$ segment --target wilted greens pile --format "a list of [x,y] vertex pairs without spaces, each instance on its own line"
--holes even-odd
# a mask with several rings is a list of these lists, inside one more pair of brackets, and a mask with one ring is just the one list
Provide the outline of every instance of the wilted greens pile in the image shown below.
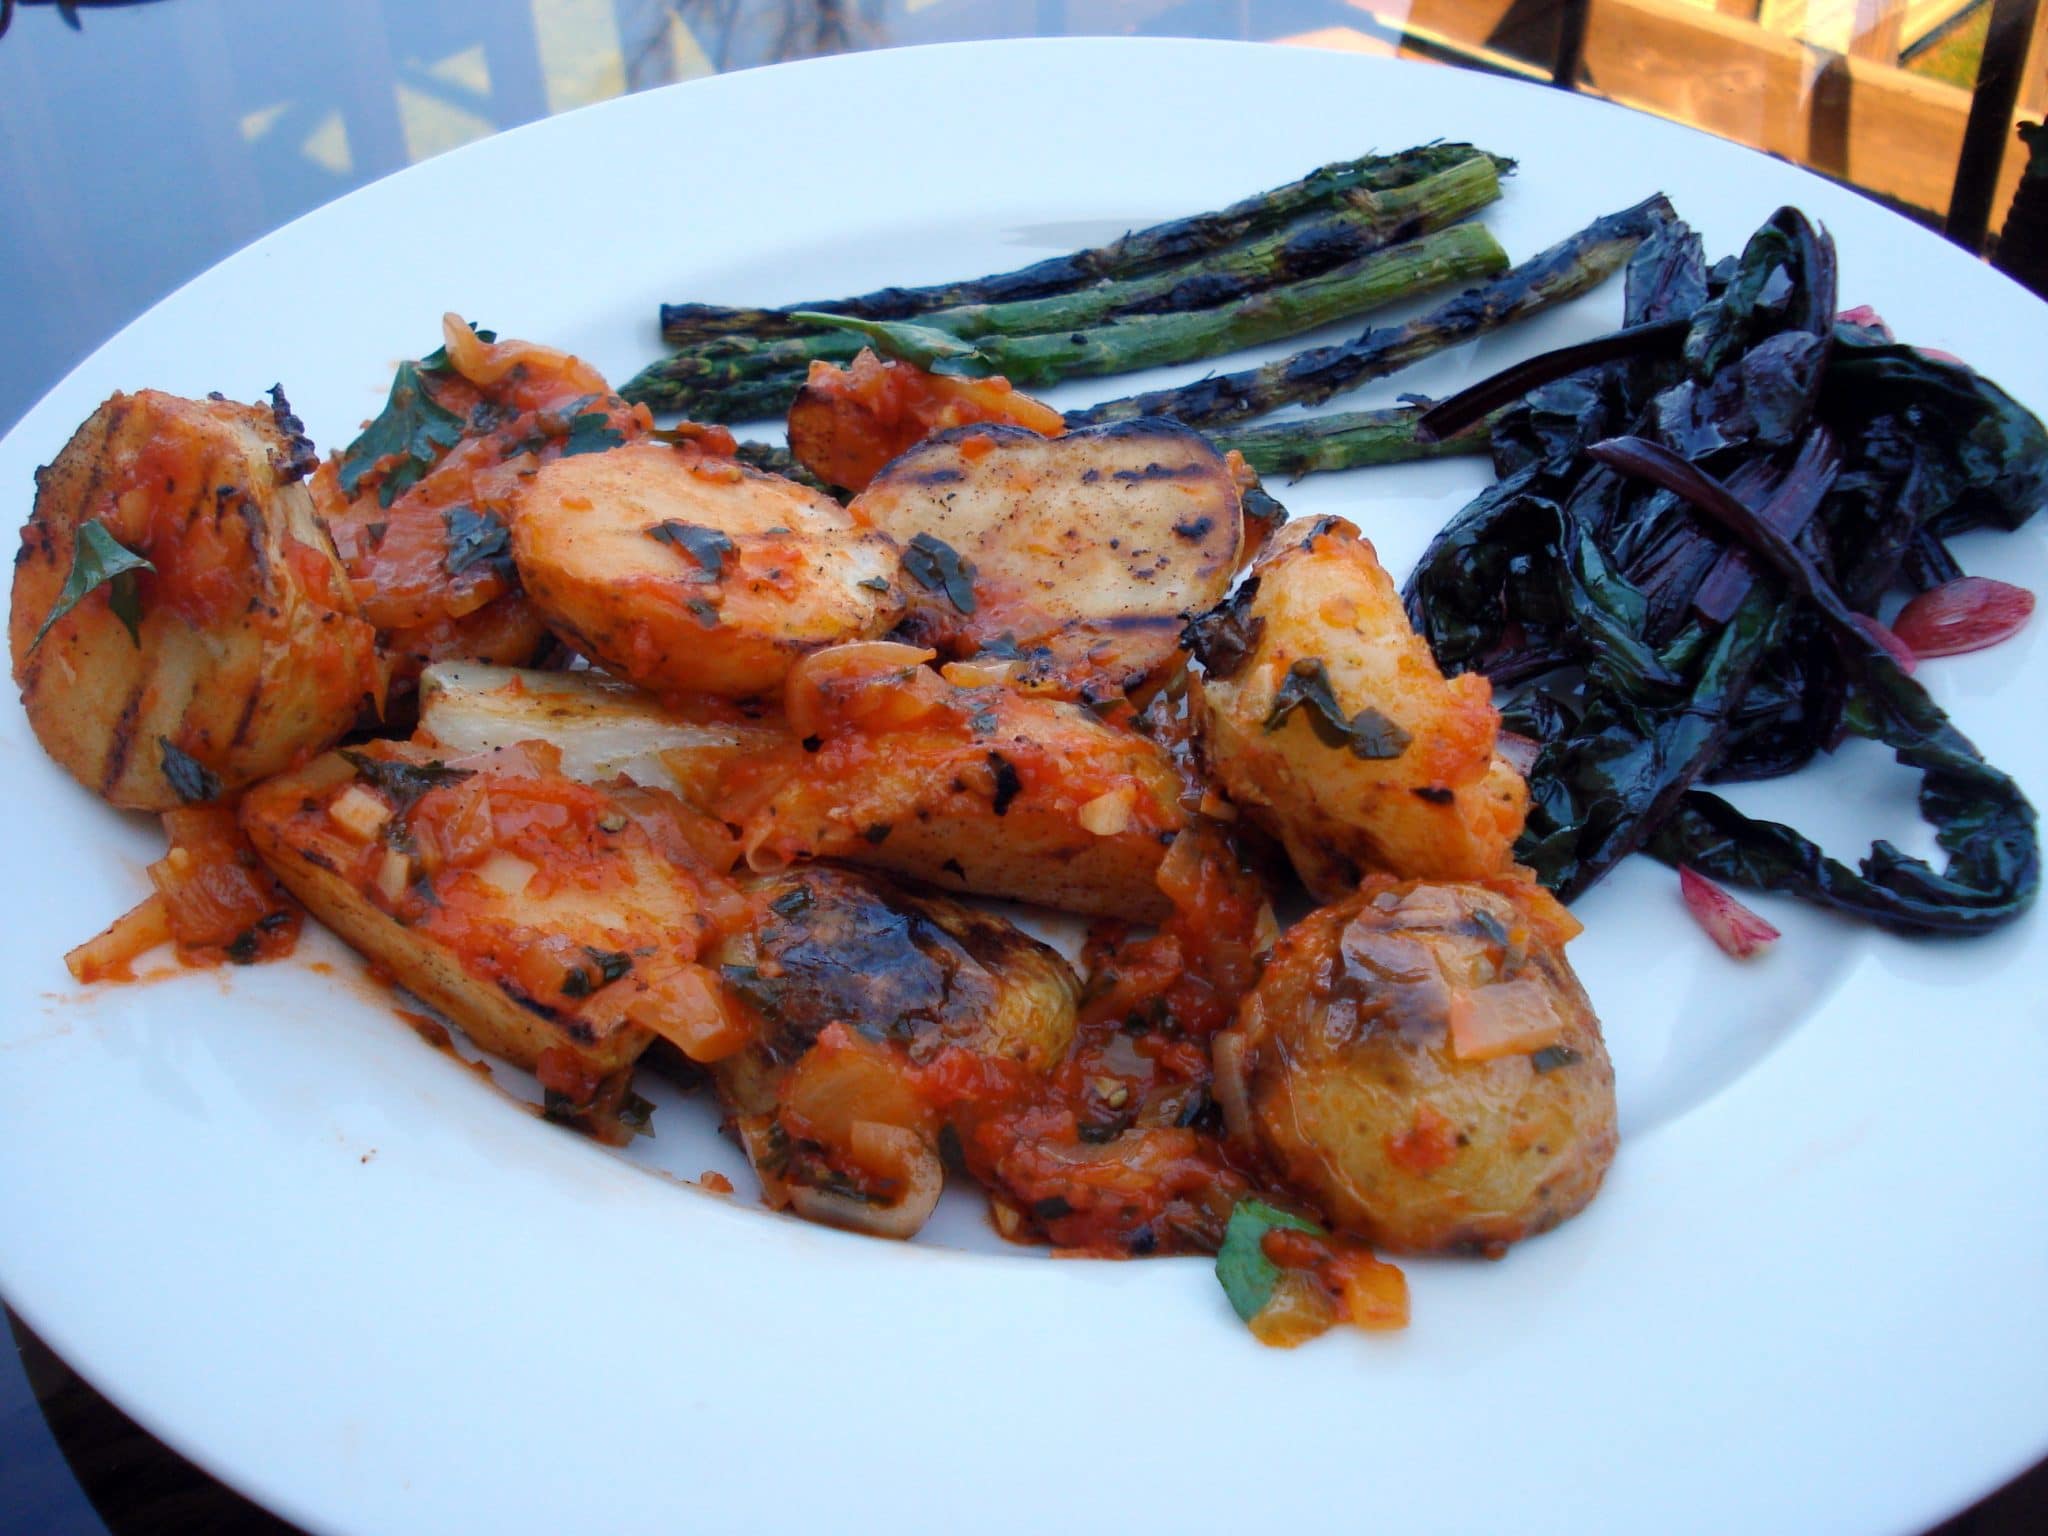
[[[1833,245],[1796,210],[1780,210],[1739,256],[1708,270],[1697,235],[1673,218],[1636,251],[1627,276],[1628,355],[1539,386],[1497,420],[1492,437],[1499,482],[1459,514],[1432,543],[1408,585],[1408,610],[1448,671],[1482,670],[1499,688],[1508,727],[1541,744],[1528,775],[1533,803],[1519,856],[1568,899],[1638,848],[1742,885],[1785,892],[1898,930],[1972,931],[2011,919],[2035,897],[2040,875],[2034,811],[2010,778],[1984,761],[1861,621],[1896,587],[1926,590],[1960,574],[1945,540],[1973,528],[2017,529],[2048,497],[2048,438],[2032,415],[1971,369],[1893,342],[1879,325],[1839,320]],[[1948,859],[1942,871],[1881,841],[1852,870],[1790,827],[1750,819],[1702,786],[1790,773],[1849,734],[1880,741],[1922,775],[1920,806]]]

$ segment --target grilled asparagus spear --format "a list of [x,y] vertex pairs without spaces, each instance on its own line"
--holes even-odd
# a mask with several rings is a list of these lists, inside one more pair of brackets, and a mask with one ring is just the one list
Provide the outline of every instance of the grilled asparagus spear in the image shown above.
[[[1459,225],[1359,258],[1318,277],[1266,290],[1231,305],[1181,313],[1141,314],[1087,329],[966,341],[925,324],[868,320],[818,312],[815,321],[850,332],[848,356],[862,344],[934,371],[981,376],[999,374],[1024,387],[1189,361],[1301,333],[1441,285],[1501,272],[1509,262],[1493,236],[1480,225]],[[794,365],[757,372],[753,354],[726,342],[667,362],[659,389],[645,373],[626,388],[627,397],[708,420],[732,421],[782,413],[802,383],[812,354],[803,340],[771,343],[771,350],[792,352]]]
[[1217,429],[1207,433],[1219,449],[1237,450],[1258,474],[1299,479],[1309,474],[1455,455],[1487,453],[1490,446],[1491,417],[1440,439],[1423,439],[1415,426],[1426,407],[1405,405],[1386,409],[1338,413],[1246,427]]
[[[1377,194],[1405,186],[1483,153],[1470,144],[1426,145],[1391,155],[1371,155],[1321,168],[1300,179],[1246,199],[1223,210],[1178,219],[1127,234],[1106,245],[1050,258],[1007,273],[917,288],[890,287],[860,296],[763,309],[689,303],[662,306],[662,331],[672,343],[686,344],[734,334],[764,339],[801,333],[806,327],[789,319],[794,310],[825,311],[877,319],[906,319],[938,308],[1035,298],[1112,278],[1128,277],[1183,263],[1288,223],[1306,211],[1335,207],[1355,193]],[[1501,175],[1513,170],[1513,160],[1487,156]]]
[[[1256,473],[1299,479],[1310,474],[1433,458],[1488,452],[1493,418],[1484,418],[1440,439],[1424,439],[1415,428],[1427,405],[1405,405],[1386,409],[1339,413],[1215,431],[1207,434],[1219,450],[1237,450]],[[751,467],[828,491],[784,446],[755,441],[741,441],[736,457]]]
[[1660,195],[1603,218],[1489,283],[1467,291],[1425,315],[1398,326],[1370,328],[1346,343],[1309,349],[1256,368],[1206,378],[1187,385],[1121,398],[1066,414],[1071,428],[1142,416],[1168,416],[1202,428],[1248,419],[1291,404],[1315,404],[1454,345],[1470,341],[1534,312],[1587,291],[1622,266],[1639,243],[1662,221],[1675,217],[1668,201]]
[[[1378,194],[1357,193],[1334,214],[1298,220],[1272,233],[1148,276],[1107,281],[1041,298],[936,309],[916,322],[963,338],[1065,334],[1115,318],[1217,308],[1298,279],[1325,275],[1387,246],[1448,227],[1499,197],[1499,172],[1493,157],[1478,154],[1409,186]],[[673,356],[653,363],[625,386],[624,397],[661,409],[711,416],[708,401],[718,401],[732,420],[731,406],[794,393],[811,361],[848,362],[864,344],[861,337],[828,324],[806,322],[810,334],[761,337],[730,335],[686,345]]]

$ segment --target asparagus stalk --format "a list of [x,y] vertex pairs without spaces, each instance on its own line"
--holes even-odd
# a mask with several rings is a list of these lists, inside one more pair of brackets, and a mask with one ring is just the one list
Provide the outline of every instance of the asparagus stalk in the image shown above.
[[[1219,451],[1237,450],[1256,473],[1299,479],[1311,474],[1434,458],[1488,452],[1493,418],[1486,418],[1439,439],[1423,437],[1415,427],[1428,406],[1406,405],[1387,409],[1338,413],[1210,433]],[[736,457],[751,467],[799,481],[815,489],[830,490],[809,473],[786,447],[757,441],[740,441]]]
[[[1371,155],[1326,166],[1300,179],[1217,211],[1174,220],[1127,234],[1106,245],[1047,259],[1010,272],[918,288],[889,287],[859,296],[762,309],[688,303],[661,306],[662,330],[671,342],[686,344],[737,333],[763,339],[800,333],[806,327],[790,318],[797,311],[826,311],[874,319],[905,319],[939,308],[1036,298],[1111,278],[1130,277],[1182,263],[1283,225],[1307,211],[1334,207],[1356,192],[1375,194],[1402,187],[1483,153],[1467,143],[1427,145],[1392,155]],[[1514,161],[1488,155],[1500,175],[1512,171]]]
[[[1477,155],[1412,184],[1379,193],[1355,193],[1333,213],[1304,218],[1238,244],[1148,275],[1106,280],[1039,298],[950,306],[923,313],[918,321],[964,338],[1069,331],[1127,315],[1214,307],[1282,283],[1313,277],[1375,251],[1450,226],[1499,198],[1499,171],[1491,156]],[[744,338],[760,347],[759,355],[783,365],[798,356],[843,361],[859,343],[822,326],[813,335],[787,339]]]
[[[1393,243],[1445,228],[1499,197],[1498,167],[1491,156],[1476,155],[1419,182],[1381,194],[1354,194],[1351,203],[1334,215],[1294,222],[1271,234],[1150,276],[1105,282],[1045,298],[933,310],[918,322],[963,337],[1067,333],[1117,317],[1219,307],[1298,277],[1317,276]],[[732,400],[736,389],[751,407],[757,395],[794,394],[811,361],[849,362],[865,342],[858,336],[822,323],[809,335],[768,338],[729,336],[695,344],[642,370],[623,390],[625,398],[659,409],[705,414],[704,398]],[[743,388],[753,382],[771,386],[761,390]]]
[[937,372],[979,376],[1000,375],[1023,387],[1044,387],[1069,378],[1114,374],[1199,359],[1295,335],[1348,318],[1445,283],[1498,274],[1508,266],[1506,254],[1483,225],[1457,226],[1366,256],[1314,278],[1261,292],[1232,306],[1183,313],[1134,316],[1091,329],[1019,336],[986,336],[972,342],[927,325],[820,314],[816,319],[858,333],[883,353]]
[[1659,224],[1675,216],[1667,200],[1660,195],[1604,218],[1489,283],[1462,294],[1421,317],[1398,326],[1369,328],[1347,343],[1304,350],[1258,368],[1204,378],[1191,384],[1122,398],[1066,414],[1069,425],[1075,428],[1141,416],[1165,415],[1197,427],[1212,427],[1261,415],[1289,404],[1315,404],[1452,346],[1473,340],[1527,315],[1589,290],[1624,265],[1633,250]]
[[1236,450],[1259,475],[1299,479],[1310,474],[1448,456],[1486,453],[1490,448],[1491,418],[1439,439],[1424,437],[1416,428],[1426,406],[1414,405],[1295,419],[1277,423],[1212,431],[1209,435],[1220,450]]

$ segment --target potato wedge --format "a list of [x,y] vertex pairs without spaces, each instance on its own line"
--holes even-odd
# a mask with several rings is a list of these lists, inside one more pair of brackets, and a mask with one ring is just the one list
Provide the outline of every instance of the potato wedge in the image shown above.
[[1494,751],[1499,724],[1486,679],[1473,673],[1446,680],[1408,621],[1399,596],[1369,542],[1342,519],[1323,518],[1299,530],[1285,529],[1230,600],[1193,622],[1189,636],[1205,669],[1193,696],[1206,760],[1232,800],[1281,842],[1305,884],[1322,901],[1341,899],[1369,871],[1429,879],[1473,879],[1506,872],[1526,813],[1527,789],[1517,771]]
[[1139,687],[1179,665],[1177,642],[1184,615],[1217,603],[1230,588],[1244,536],[1240,491],[1231,469],[1204,437],[1172,421],[1141,419],[1048,439],[1014,426],[961,427],[929,438],[889,464],[851,505],[903,546],[909,608],[903,636],[957,658],[992,649],[1025,655],[1020,685],[1104,700]]
[[716,815],[739,829],[745,857],[756,871],[775,872],[804,859],[833,858],[916,877],[947,890],[1005,897],[1078,913],[1157,921],[1170,909],[1155,880],[1166,851],[1189,820],[1175,764],[1158,743],[1071,704],[984,682],[964,687],[919,664],[929,653],[898,645],[869,643],[819,653],[793,670],[783,704],[791,738],[771,751],[736,758],[723,772]]
[[[253,406],[145,392],[109,398],[37,477],[38,493],[15,567],[10,628],[13,673],[33,728],[49,754],[85,786],[122,808],[160,811],[233,791],[331,743],[381,691],[373,628],[359,617],[345,576],[301,480],[312,454],[285,405]],[[88,526],[151,565],[97,586],[51,623]],[[138,612],[133,636],[119,611],[131,593]]]
[[964,1052],[1019,1076],[1044,1076],[1062,1059],[1073,1037],[1080,984],[1062,957],[999,917],[938,897],[912,895],[879,876],[813,864],[754,883],[759,923],[727,940],[717,953],[728,991],[755,1021],[750,1045],[712,1070],[771,1204],[791,1204],[804,1217],[878,1235],[907,1238],[929,1214],[939,1189],[938,1133],[950,1120],[950,1106],[935,1102],[920,1074],[948,1052]]
[[775,692],[796,659],[823,646],[882,634],[902,613],[895,542],[834,501],[788,480],[649,442],[557,460],[534,476],[512,527],[512,552],[526,589],[551,626],[571,645],[619,675],[658,694],[712,693],[739,699]]
[[1234,1133],[1252,1140],[1283,1178],[1342,1228],[1401,1252],[1492,1252],[1565,1221],[1592,1200],[1617,1149],[1614,1077],[1596,1016],[1561,949],[1576,925],[1535,883],[1450,884],[1374,877],[1352,898],[1313,913],[1283,936],[1234,1028],[1218,1038],[1216,1056],[1237,1081],[1228,1094]]
[[311,912],[405,987],[450,1017],[483,1049],[539,1074],[551,1086],[581,1083],[586,1094],[631,1064],[658,1031],[685,1047],[716,1030],[717,987],[695,958],[746,917],[746,904],[707,855],[719,839],[670,796],[608,793],[563,776],[545,746],[517,747],[445,762],[424,745],[376,742],[359,752],[332,753],[250,790],[241,807],[241,822],[258,854]]
[[699,697],[679,712],[666,709],[647,692],[594,671],[549,672],[490,666],[464,661],[435,663],[422,673],[420,730],[453,754],[468,754],[527,741],[546,741],[561,753],[561,771],[573,778],[598,785],[623,775],[644,786],[672,790],[695,809],[708,810],[715,801],[718,772],[732,758],[778,745],[789,739],[776,714],[748,713],[724,700]]

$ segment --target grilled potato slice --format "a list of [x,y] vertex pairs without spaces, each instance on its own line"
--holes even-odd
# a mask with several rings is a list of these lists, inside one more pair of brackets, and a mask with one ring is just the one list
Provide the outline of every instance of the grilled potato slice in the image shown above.
[[741,1043],[726,1018],[715,978],[694,961],[747,916],[746,903],[720,873],[722,830],[709,827],[671,797],[646,791],[604,791],[563,776],[551,750],[538,743],[443,761],[430,747],[377,742],[359,752],[331,753],[254,788],[242,800],[241,822],[258,854],[315,916],[466,1031],[480,1048],[539,1074],[548,1087],[585,1102],[633,1061],[658,1032],[705,1060]]
[[712,1069],[771,1204],[791,1204],[804,1217],[878,1235],[908,1238],[929,1215],[942,1183],[936,1137],[948,1113],[920,1089],[920,1070],[953,1049],[1042,1076],[1060,1061],[1073,1038],[1079,983],[1061,956],[1000,918],[945,899],[911,894],[875,875],[812,864],[755,883],[759,923],[728,939],[717,953],[728,990],[755,1019],[752,1044]]
[[[233,791],[321,748],[342,734],[381,690],[372,628],[358,617],[348,583],[302,483],[312,455],[280,393],[269,407],[146,392],[109,398],[37,477],[38,492],[15,568],[10,629],[13,672],[34,731],[51,756],[84,785],[122,808],[159,811]],[[87,523],[151,566],[100,584],[50,623],[78,560]],[[133,637],[121,615],[131,596],[138,614]]]
[[903,636],[957,658],[994,648],[1026,656],[1019,684],[1104,700],[1141,686],[1179,664],[1177,641],[1184,615],[1219,601],[1231,585],[1244,535],[1239,486],[1229,466],[1203,436],[1169,420],[1139,419],[1049,439],[1019,427],[981,424],[938,433],[891,462],[854,501],[853,509],[902,544],[910,605]]
[[421,676],[421,731],[454,754],[468,754],[526,741],[545,741],[560,751],[562,772],[587,783],[603,783],[624,775],[639,785],[672,790],[695,809],[707,810],[715,803],[718,772],[731,759],[785,743],[788,737],[777,716],[755,711],[752,715],[726,701],[699,696],[680,711],[669,710],[644,691],[595,671],[549,672],[489,666],[471,662],[442,662],[428,667]]
[[772,873],[804,859],[831,858],[912,876],[944,889],[1017,899],[1077,913],[1154,921],[1170,910],[1155,880],[1169,846],[1189,821],[1176,768],[1160,744],[1063,701],[1023,694],[955,664],[946,677],[921,664],[931,653],[883,641],[819,652],[792,670],[783,705],[790,735],[775,749],[737,758],[724,769],[716,815],[737,828],[750,867]]
[[1498,1251],[1573,1216],[1593,1198],[1617,1148],[1613,1076],[1596,1017],[1561,948],[1578,926],[1534,883],[1446,884],[1373,878],[1357,895],[1312,914],[1283,936],[1233,1029],[1217,1037],[1216,1060],[1236,1133],[1253,1138],[1285,1179],[1341,1227],[1406,1252]]
[[658,694],[711,693],[739,699],[774,692],[798,657],[825,646],[881,634],[902,612],[895,542],[829,498],[780,477],[650,442],[557,460],[533,477],[512,527],[512,552],[526,590],[558,635],[608,669]]
[[1446,680],[1408,621],[1398,593],[1368,541],[1342,519],[1324,518],[1298,531],[1285,530],[1230,599],[1190,625],[1190,640],[1205,669],[1194,697],[1206,761],[1234,802],[1281,841],[1305,884],[1321,901],[1340,899],[1370,870],[1408,877],[1471,879],[1506,871],[1526,813],[1527,789],[1517,771],[1494,751],[1499,725],[1486,679],[1473,673]]

